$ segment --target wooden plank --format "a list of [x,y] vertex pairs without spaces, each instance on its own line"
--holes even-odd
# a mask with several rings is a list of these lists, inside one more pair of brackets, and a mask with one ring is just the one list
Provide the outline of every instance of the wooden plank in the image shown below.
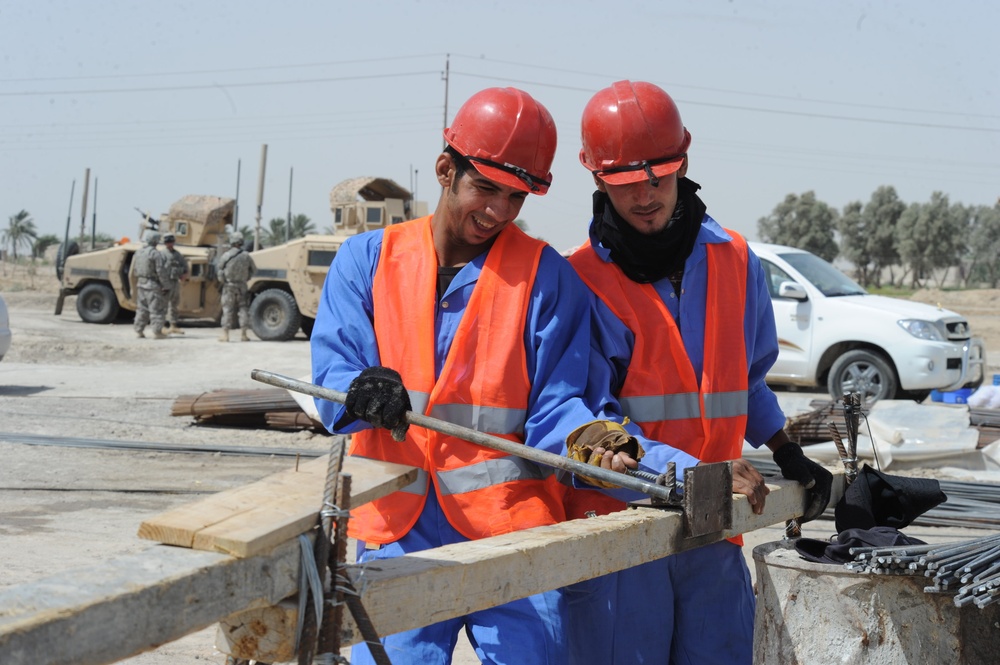
[[[139,537],[166,544],[245,557],[264,552],[307,531],[316,524],[326,480],[328,455],[298,465],[298,471],[290,469],[245,486],[217,493],[199,501],[183,505],[143,521],[138,530]],[[352,474],[352,505],[361,505],[388,494],[414,481],[418,470],[406,466],[349,456],[344,459],[343,472]]]
[[[380,636],[408,630],[501,604],[539,592],[590,579],[801,516],[806,493],[800,484],[781,479],[767,483],[772,492],[766,498],[764,514],[755,516],[745,495],[733,495],[732,529],[695,538],[685,538],[682,512],[650,508],[632,509],[606,516],[572,521],[439,548],[351,569],[352,578]],[[834,475],[833,506],[843,493],[843,472]],[[353,624],[346,627],[343,645],[362,641]]]
[[209,626],[232,613],[251,607],[271,606],[297,591],[300,556],[298,540],[284,544],[267,554],[244,558],[161,545],[86,568],[67,571],[34,583],[0,590],[0,662],[4,665],[104,665],[147,651]]
[[[780,479],[770,486],[763,516],[754,515],[746,497],[732,495],[732,528],[696,538],[687,538],[681,509],[641,508],[590,519],[574,521],[436,549],[349,569],[354,584],[362,593],[362,599],[380,636],[408,630],[633,566],[800,516],[806,495],[800,485]],[[243,659],[292,659],[292,637],[280,634],[285,626],[297,623],[297,607],[285,606],[279,611],[237,614],[220,622],[216,645],[223,652]],[[353,644],[363,640],[346,612],[342,644]],[[843,473],[836,474],[831,505],[838,501],[843,491]],[[257,642],[284,645],[284,651],[254,652]]]
[[[276,604],[297,592],[300,552],[295,539],[268,552],[245,558],[159,545],[148,550],[80,570],[69,571],[38,582],[0,590],[0,662],[4,665],[102,665],[114,662],[201,629],[239,611]],[[621,569],[751,530],[782,522],[801,513],[806,498],[802,486],[784,480],[773,483],[762,516],[753,515],[744,496],[734,497],[733,529],[695,539],[682,539],[682,513],[642,508],[597,518],[579,520],[431,550],[352,569],[351,574],[375,625],[382,634],[410,629]],[[346,630],[344,645],[360,641],[355,630]],[[842,491],[843,474],[836,474],[834,502]]]

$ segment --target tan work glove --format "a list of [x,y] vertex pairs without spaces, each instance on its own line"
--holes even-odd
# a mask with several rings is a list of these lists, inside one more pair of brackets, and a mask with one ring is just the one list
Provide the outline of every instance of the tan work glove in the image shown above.
[[[642,459],[644,451],[636,438],[632,436],[625,430],[624,425],[605,420],[595,420],[574,429],[566,439],[568,458],[591,465],[600,467],[603,456],[594,450],[600,448],[614,453],[623,452],[637,461]],[[583,478],[590,484],[603,488],[612,488],[618,486],[591,478]]]

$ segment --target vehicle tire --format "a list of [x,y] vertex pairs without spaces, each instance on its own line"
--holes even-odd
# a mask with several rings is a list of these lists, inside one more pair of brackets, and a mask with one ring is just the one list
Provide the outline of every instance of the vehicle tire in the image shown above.
[[828,390],[833,399],[841,399],[845,393],[860,392],[863,400],[870,404],[880,399],[893,399],[897,394],[898,379],[890,361],[882,353],[859,349],[854,349],[843,354],[832,365],[828,378]]
[[58,248],[56,258],[56,275],[60,282],[63,278],[65,262],[70,257],[80,253],[79,244],[75,241],[70,241],[67,243],[61,243]]
[[78,313],[83,321],[90,323],[103,324],[110,323],[115,320],[119,313],[120,308],[114,292],[108,285],[101,283],[90,283],[83,287],[77,297],[76,304]]
[[293,338],[299,330],[302,318],[293,296],[289,293],[280,289],[267,289],[256,296],[252,301],[249,312],[250,316],[250,325],[257,337],[266,341],[283,341]]
[[307,338],[311,338],[312,331],[315,323],[315,319],[310,317],[302,316],[301,328],[303,332]]

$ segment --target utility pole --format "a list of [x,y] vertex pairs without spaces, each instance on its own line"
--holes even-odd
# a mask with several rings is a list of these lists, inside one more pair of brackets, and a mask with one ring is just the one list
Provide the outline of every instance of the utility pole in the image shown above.
[[[448,107],[449,85],[450,54],[446,54],[446,65],[443,78],[445,83],[444,98],[444,113],[443,130],[446,130],[448,126]],[[447,141],[443,141],[443,148],[447,147]]]
[[81,213],[81,220],[80,243],[82,244],[86,237],[86,215],[88,203],[90,169],[89,167],[85,169],[85,174]]
[[236,180],[235,203],[234,207],[233,230],[235,232],[238,228],[239,199],[239,195],[241,174],[241,159],[238,159]]
[[266,167],[267,151],[267,144],[263,144],[262,147],[258,186],[256,213],[256,224],[254,238],[254,250],[260,249],[260,228],[264,187]]
[[293,173],[294,169],[290,166],[289,188],[287,217],[286,230],[286,241],[291,239],[292,219],[292,215],[291,211],[292,207],[292,191]]
[[[71,224],[71,220],[73,201],[75,189],[75,179],[73,179],[71,187],[71,192],[69,202],[69,207],[67,215],[67,220],[65,230],[64,240],[61,252],[64,261],[65,259],[65,255],[68,249],[69,241],[69,236]],[[60,271],[62,268],[60,265],[59,267]]]
[[95,176],[94,191],[94,202],[92,210],[91,246],[92,248],[96,248],[96,210],[97,206],[98,184],[98,180]]

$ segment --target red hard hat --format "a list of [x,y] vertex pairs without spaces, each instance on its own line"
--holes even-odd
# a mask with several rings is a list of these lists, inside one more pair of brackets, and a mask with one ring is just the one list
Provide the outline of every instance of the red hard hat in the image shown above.
[[588,102],[582,117],[582,149],[580,153],[580,162],[604,182],[614,185],[627,184],[647,179],[656,184],[658,178],[676,172],[683,165],[691,136],[682,123],[679,112],[673,100],[665,91],[653,84],[642,82],[619,81],[599,92]]
[[459,109],[451,126],[444,131],[445,141],[460,154],[469,160],[477,171],[494,182],[513,187],[521,191],[544,195],[550,186],[552,176],[550,170],[556,147],[556,129],[553,119],[545,107],[521,90],[509,87],[486,89],[475,94]]

